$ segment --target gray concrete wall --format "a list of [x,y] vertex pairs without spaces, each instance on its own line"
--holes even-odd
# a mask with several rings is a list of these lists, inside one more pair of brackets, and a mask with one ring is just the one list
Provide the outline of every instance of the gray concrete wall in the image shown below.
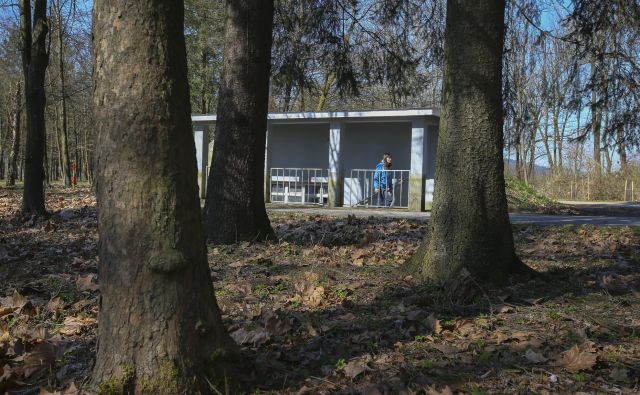
[[318,168],[327,169],[329,166],[329,123],[323,124],[295,124],[283,125],[279,124],[269,125],[269,138],[268,145],[269,167],[274,168]]
[[349,170],[358,168],[365,169],[374,169],[381,159],[384,152],[390,152],[393,157],[393,169],[409,170],[410,166],[411,140],[411,122],[380,122],[378,123],[347,123],[344,128],[343,159],[343,168],[348,176]]

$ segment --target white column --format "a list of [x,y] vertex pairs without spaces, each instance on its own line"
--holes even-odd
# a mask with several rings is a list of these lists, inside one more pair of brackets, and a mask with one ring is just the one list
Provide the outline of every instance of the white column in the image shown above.
[[196,149],[196,154],[198,178],[199,194],[200,198],[204,199],[206,196],[207,174],[209,146],[209,125],[196,123],[195,126],[194,137]]
[[425,146],[424,151],[425,155],[424,159],[425,179],[425,210],[431,210],[433,203],[433,198],[435,183],[435,175],[436,153],[438,141],[438,123],[428,123],[428,132],[425,138]]
[[269,141],[269,134],[270,136],[269,130],[270,126],[268,123],[267,128],[265,142],[265,152],[264,175],[264,201],[268,203],[270,200],[270,168]]
[[412,120],[411,139],[411,165],[409,179],[409,211],[424,211],[424,205],[425,177],[426,169],[425,153],[426,131],[426,123],[424,119]]
[[342,144],[343,140],[342,136],[343,124],[339,122],[331,122],[329,132],[329,169],[328,192],[328,202],[330,207],[341,207],[343,202],[342,187],[343,181],[342,150]]

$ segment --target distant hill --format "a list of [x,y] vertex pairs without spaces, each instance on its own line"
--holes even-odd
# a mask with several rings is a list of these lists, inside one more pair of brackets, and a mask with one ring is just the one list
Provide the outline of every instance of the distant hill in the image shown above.
[[[534,171],[535,175],[544,175],[549,173],[550,171],[549,167],[537,165],[534,165]],[[515,169],[516,161],[512,159],[504,158],[505,168],[507,170],[514,171]]]

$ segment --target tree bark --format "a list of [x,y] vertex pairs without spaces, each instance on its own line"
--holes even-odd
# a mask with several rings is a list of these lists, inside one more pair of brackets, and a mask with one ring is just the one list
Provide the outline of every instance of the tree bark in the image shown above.
[[11,149],[9,157],[9,170],[6,185],[11,186],[15,185],[18,173],[17,170],[19,149],[20,147],[20,128],[22,104],[21,84],[18,82],[16,89],[12,126],[12,140]]
[[264,167],[267,119],[273,10],[273,0],[254,0],[248,1],[228,0],[226,4],[225,46],[217,112],[218,116],[215,132],[213,162],[208,179],[204,214],[207,239],[215,243],[234,243],[241,240],[263,240],[275,237],[264,206]]
[[97,356],[92,381],[97,392],[153,394],[212,393],[207,380],[224,393],[230,389],[223,387],[230,372],[227,357],[235,356],[235,347],[223,327],[209,272],[197,190],[195,149],[192,138],[185,43],[183,33],[184,6],[181,0],[101,0],[94,2],[93,19],[94,92],[93,97],[96,130],[98,222],[100,231],[99,274],[101,289]]
[[44,167],[46,126],[44,114],[46,102],[45,89],[45,74],[49,59],[46,45],[46,38],[49,30],[46,13],[47,5],[47,0],[34,0],[33,15],[33,24],[31,16],[31,0],[19,0],[20,10],[22,45],[22,61],[25,84],[26,118],[26,141],[22,213],[39,215],[46,214],[44,199],[44,186],[45,176]]
[[627,156],[625,139],[624,132],[624,128],[617,128],[617,149],[620,159],[620,164],[621,170],[626,171],[627,169]]
[[598,77],[596,60],[594,54],[594,58],[591,64],[591,77],[592,83],[591,106],[591,118],[593,138],[594,139],[593,148],[593,154],[595,174],[598,179],[601,175],[602,170],[601,149],[601,129],[602,105],[598,103],[598,98],[596,93],[599,85],[596,81]]
[[60,76],[61,112],[61,128],[59,131],[59,145],[62,171],[64,179],[64,184],[67,188],[71,186],[70,162],[68,144],[68,127],[67,106],[65,84],[64,49],[64,32],[62,16],[62,5],[61,0],[53,0],[55,5],[58,28],[58,53],[59,51],[58,63]]
[[426,279],[447,283],[466,271],[483,282],[501,283],[512,273],[524,266],[515,254],[505,192],[503,153],[503,118],[501,84],[505,2],[496,0],[473,1],[451,0],[447,2],[447,21],[446,25],[444,85],[436,168],[434,205],[423,245],[410,262]]

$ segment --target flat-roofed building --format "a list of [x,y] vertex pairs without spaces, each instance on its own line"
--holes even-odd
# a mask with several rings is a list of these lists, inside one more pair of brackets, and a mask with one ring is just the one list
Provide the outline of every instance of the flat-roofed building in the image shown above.
[[[332,207],[349,206],[368,206],[373,207],[385,205],[417,211],[429,209],[432,201],[435,170],[435,158],[438,134],[439,110],[434,108],[417,109],[280,113],[269,113],[265,154],[265,200],[273,203],[326,204]],[[201,198],[204,198],[207,172],[211,156],[211,148],[209,144],[209,130],[215,126],[216,115],[192,115],[197,155]],[[392,180],[391,202],[383,204],[379,202],[374,189],[374,178],[381,175],[374,170],[385,152],[393,154],[393,167],[386,173]]]

